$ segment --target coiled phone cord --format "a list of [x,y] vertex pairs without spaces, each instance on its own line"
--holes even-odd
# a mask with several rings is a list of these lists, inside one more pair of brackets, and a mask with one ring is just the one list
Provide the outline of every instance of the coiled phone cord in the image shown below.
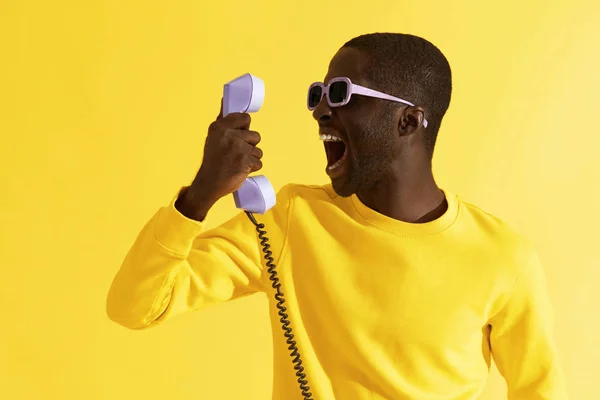
[[294,367],[299,385],[305,400],[313,400],[305,373],[302,364],[301,356],[292,332],[291,324],[288,318],[287,309],[284,305],[285,301],[280,282],[277,276],[276,268],[268,240],[266,236],[265,225],[257,222],[252,213],[246,212],[249,218],[255,226],[258,234],[266,262],[267,270],[270,275],[269,279],[272,281],[272,286],[276,291],[275,298],[277,302],[276,306],[279,311],[278,313],[284,334],[287,339],[286,342],[289,346],[290,354],[293,360]]

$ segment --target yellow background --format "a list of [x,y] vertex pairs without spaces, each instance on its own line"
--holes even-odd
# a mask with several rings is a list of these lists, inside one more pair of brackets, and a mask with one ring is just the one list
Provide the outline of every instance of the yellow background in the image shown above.
[[[443,49],[453,67],[455,88],[451,107],[441,131],[434,167],[440,184],[509,222],[536,242],[547,269],[550,292],[556,308],[557,337],[573,399],[597,399],[600,356],[600,291],[599,218],[600,141],[597,123],[600,86],[600,5],[578,1],[427,1],[423,0],[181,1],[44,1],[4,0],[0,2],[0,263],[0,398],[9,400],[268,399],[271,381],[271,349],[265,297],[257,296],[179,318],[157,329],[133,333],[111,323],[104,314],[105,297],[110,281],[140,228],[150,216],[192,178],[200,163],[206,128],[218,112],[222,83],[248,71],[262,77],[268,86],[264,109],[254,117],[253,127],[263,133],[264,171],[277,189],[287,183],[326,183],[325,156],[304,98],[308,83],[323,78],[330,58],[345,41],[358,34],[376,31],[397,31],[423,35]],[[482,399],[505,399],[505,386],[494,370]],[[230,197],[218,203],[210,219],[213,226],[236,213]]]

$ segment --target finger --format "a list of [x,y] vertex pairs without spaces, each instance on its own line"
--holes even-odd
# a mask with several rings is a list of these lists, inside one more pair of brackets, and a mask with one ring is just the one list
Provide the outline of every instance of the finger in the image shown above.
[[257,158],[257,159],[261,159],[263,156],[263,152],[260,148],[256,147],[253,146],[250,153],[251,156]]
[[241,140],[237,140],[239,141],[235,144],[238,146],[238,153],[243,155],[249,158],[253,158],[260,159],[263,157],[263,150],[253,145],[248,143]]
[[223,118],[223,121],[226,122],[229,127],[234,129],[247,130],[250,128],[251,120],[251,116],[247,113],[232,113]]
[[244,130],[240,130],[242,131],[239,131],[240,137],[247,143],[253,145],[251,146],[256,146],[261,141],[261,137],[259,133],[255,131]]
[[263,166],[262,161],[257,158],[253,157],[251,157],[249,161],[250,161],[250,173],[256,172],[260,170],[262,167]]

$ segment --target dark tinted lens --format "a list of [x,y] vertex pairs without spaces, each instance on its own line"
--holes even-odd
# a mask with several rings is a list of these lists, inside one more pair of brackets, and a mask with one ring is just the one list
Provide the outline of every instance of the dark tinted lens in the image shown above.
[[308,101],[310,107],[315,107],[320,103],[322,94],[322,88],[318,86],[313,86],[315,87],[310,88],[309,92]]
[[346,99],[348,86],[345,81],[339,81],[331,84],[329,90],[329,100],[333,103],[342,103]]

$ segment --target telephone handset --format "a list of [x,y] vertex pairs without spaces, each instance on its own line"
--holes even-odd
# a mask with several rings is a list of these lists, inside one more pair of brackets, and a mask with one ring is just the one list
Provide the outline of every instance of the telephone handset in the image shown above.
[[[263,104],[265,91],[264,86],[264,82],[260,79],[249,74],[245,74],[224,85],[223,98],[223,116],[237,112],[249,113],[258,111]],[[238,191],[234,193],[235,206],[248,212],[263,214],[275,205],[276,197],[274,190],[267,178],[263,175],[256,176],[247,178]]]
[[[256,228],[266,263],[272,286],[276,291],[274,296],[277,301],[276,305],[288,347],[292,360],[301,392],[305,400],[313,400],[302,364],[301,356],[292,332],[291,324],[288,318],[287,309],[284,305],[285,301],[270,248],[264,224],[257,222],[253,213],[263,214],[275,205],[276,197],[273,187],[264,175],[260,175],[252,177],[248,177],[239,189],[233,194],[236,207],[245,211],[245,212]],[[236,112],[243,112],[247,113],[256,112],[261,108],[264,100],[265,90],[264,81],[250,74],[245,74],[224,85],[223,96],[223,116]]]

